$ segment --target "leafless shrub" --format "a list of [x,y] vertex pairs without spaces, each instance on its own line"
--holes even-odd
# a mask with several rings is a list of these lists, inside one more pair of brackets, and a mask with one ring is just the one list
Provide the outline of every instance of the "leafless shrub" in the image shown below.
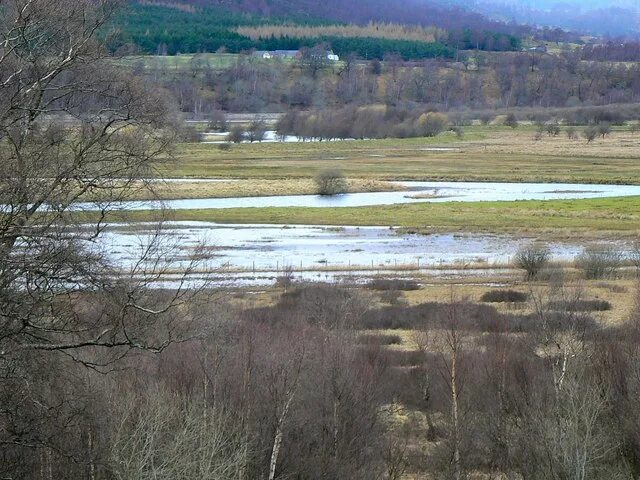
[[493,114],[485,113],[479,116],[481,117],[479,118],[482,125],[488,125],[493,121],[495,117]]
[[265,137],[267,128],[264,120],[260,119],[256,119],[251,122],[247,131],[246,137],[251,143],[256,142],[262,142]]
[[134,478],[145,480],[161,478],[183,480],[198,478],[237,479],[241,473],[244,462],[243,438],[237,424],[220,409],[216,410],[154,388],[142,399],[126,397],[115,400],[123,408],[117,415],[118,420],[112,442],[109,468],[116,479],[127,480]]
[[375,279],[367,284],[367,288],[374,290],[382,291],[387,290],[399,290],[403,291],[420,290],[420,284],[414,280],[396,279]]
[[525,293],[513,290],[492,290],[483,294],[481,298],[481,302],[494,303],[505,303],[526,302],[529,296]]
[[436,112],[430,112],[419,116],[415,123],[415,130],[418,135],[428,137],[432,137],[444,132],[448,124],[448,119],[446,115]]
[[612,306],[608,301],[602,300],[582,300],[570,301],[560,300],[550,302],[548,306],[551,310],[569,312],[581,312],[604,311],[612,310]]
[[284,267],[281,273],[276,280],[276,285],[277,285],[283,288],[285,292],[290,288],[293,283],[295,278],[294,273],[293,267],[289,265]]
[[179,137],[180,141],[188,143],[198,143],[201,139],[201,133],[193,125],[189,124],[183,124],[179,131]]
[[515,265],[519,268],[525,270],[527,280],[534,280],[544,268],[548,265],[550,257],[550,252],[547,246],[537,244],[532,244],[519,249],[515,256]]
[[615,247],[608,245],[599,245],[587,247],[582,254],[575,259],[576,267],[582,270],[587,279],[594,279],[611,278],[615,276],[622,263],[622,255]]
[[259,323],[277,323],[285,321],[303,321],[309,324],[321,326],[328,329],[350,329],[360,322],[363,315],[368,310],[372,300],[370,294],[361,290],[350,289],[328,284],[295,284],[295,288],[291,288],[283,294],[278,304],[273,307],[251,309],[244,312],[243,316]]
[[597,129],[598,134],[604,138],[611,133],[611,124],[608,122],[602,122],[598,124]]
[[343,174],[340,170],[331,169],[320,172],[314,179],[317,189],[317,194],[325,196],[331,196],[346,193],[347,189],[347,184]]
[[380,298],[381,302],[390,304],[391,305],[400,305],[408,303],[404,296],[402,292],[397,290],[385,290],[380,294]]
[[360,344],[369,345],[398,345],[402,343],[402,338],[397,335],[383,335],[368,334],[364,335],[360,335],[356,341]]
[[242,126],[237,125],[232,127],[227,138],[227,142],[236,143],[238,144],[243,142],[247,138],[247,134]]
[[613,293],[627,293],[628,291],[627,287],[613,283],[605,282],[598,282],[595,286],[599,288],[605,289]]
[[509,113],[505,119],[504,121],[504,125],[510,127],[514,129],[518,128],[519,124],[517,118],[514,113]]
[[561,131],[560,126],[557,122],[555,122],[547,124],[545,128],[548,135],[550,136],[554,136],[554,137],[559,135]]
[[584,138],[587,140],[587,143],[591,143],[598,135],[598,131],[597,127],[593,126],[588,126],[584,128],[583,133]]
[[226,114],[222,111],[216,110],[211,113],[209,118],[208,129],[215,132],[225,132],[228,128],[228,124],[226,120]]

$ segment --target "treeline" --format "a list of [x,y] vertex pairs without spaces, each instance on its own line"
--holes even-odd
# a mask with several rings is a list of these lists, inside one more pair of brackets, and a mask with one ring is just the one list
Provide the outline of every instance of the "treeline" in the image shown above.
[[437,135],[447,129],[449,123],[446,115],[436,112],[408,111],[390,107],[383,106],[353,107],[347,107],[342,109],[307,112],[291,112],[282,116],[276,126],[276,133],[281,136],[293,135],[304,139],[323,140],[346,139],[388,138],[429,137]]
[[430,43],[439,42],[458,49],[492,51],[511,51],[520,50],[522,46],[521,40],[516,36],[500,32],[482,31],[472,30],[468,28],[449,32],[435,27],[427,27],[380,23],[370,23],[365,26],[349,25],[306,26],[284,25],[274,25],[239,27],[237,32],[256,40],[277,37],[312,38],[338,37],[361,38],[381,38],[393,40],[407,40]]
[[609,42],[609,43],[598,45],[587,45],[582,48],[582,59],[592,61],[610,61],[633,62],[640,61],[640,42],[627,42],[623,43]]
[[146,4],[132,3],[116,14],[106,32],[112,28],[118,31],[118,35],[110,39],[109,49],[115,51],[125,46],[133,46],[142,52],[150,54],[168,54],[173,55],[180,52],[194,52],[205,51],[214,52],[223,47],[233,51],[239,51],[251,49],[254,42],[236,32],[232,28],[242,25],[260,25],[263,21],[256,15],[242,14],[221,10],[203,10],[196,13],[188,10],[175,8],[162,4]]
[[161,59],[139,58],[134,67],[139,74],[169,90],[178,102],[182,111],[197,117],[205,116],[216,110],[235,112],[282,112],[291,109],[317,109],[378,104],[410,108],[419,107],[441,111],[497,109],[587,109],[614,104],[632,104],[640,102],[640,65],[611,64],[604,62],[583,62],[578,51],[568,51],[559,55],[533,56],[526,52],[492,55],[479,52],[461,57],[461,63],[446,62],[441,59],[407,62],[397,55],[386,55],[383,62],[375,60],[366,62],[349,55],[341,57],[345,62],[341,64],[315,65],[311,62],[288,62],[266,61],[242,55],[231,67],[220,69],[208,62],[207,56],[197,55],[190,62],[185,62],[186,70],[173,68]]
[[535,108],[504,109],[499,111],[493,110],[478,110],[458,112],[449,112],[448,116],[452,125],[461,126],[471,125],[473,121],[477,120],[486,125],[496,122],[500,116],[506,116],[518,122],[524,121],[540,125],[549,123],[553,125],[562,124],[572,126],[595,126],[603,124],[620,126],[630,121],[640,119],[640,104],[626,105],[582,107],[566,108],[547,108],[543,109]]
[[513,35],[499,32],[475,31],[468,28],[460,30],[455,30],[450,32],[447,38],[448,45],[457,49],[468,50],[493,51],[504,52],[521,50],[522,46],[522,42],[520,38]]

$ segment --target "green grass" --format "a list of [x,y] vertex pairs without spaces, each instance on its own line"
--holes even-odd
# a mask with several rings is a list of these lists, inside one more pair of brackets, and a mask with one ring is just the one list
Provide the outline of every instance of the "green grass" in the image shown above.
[[143,66],[145,70],[152,71],[160,69],[168,72],[175,71],[182,73],[191,72],[195,66],[199,71],[208,66],[215,70],[219,70],[226,69],[234,65],[241,56],[238,54],[203,53],[198,55],[199,62],[196,64],[191,63],[196,54],[183,54],[172,56],[148,55],[139,55],[123,57],[117,60],[118,64],[129,67]]
[[[640,197],[575,200],[496,202],[471,202],[431,203],[348,208],[249,208],[196,210],[181,210],[170,212],[171,220],[210,221],[225,223],[308,224],[361,226],[368,225],[404,227],[409,230],[424,232],[435,231],[462,231],[469,232],[480,231],[547,234],[557,237],[614,236],[632,236],[640,234]],[[151,212],[132,212],[127,215],[130,220],[146,220]]]

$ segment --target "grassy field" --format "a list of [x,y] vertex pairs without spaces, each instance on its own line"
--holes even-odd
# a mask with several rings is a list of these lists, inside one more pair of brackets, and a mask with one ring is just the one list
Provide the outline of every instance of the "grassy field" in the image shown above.
[[128,56],[118,59],[118,64],[128,67],[135,67],[140,66],[149,71],[159,70],[184,72],[191,70],[195,67],[199,70],[208,65],[213,69],[225,69],[230,67],[236,63],[240,56],[239,54],[228,54],[204,53],[198,55],[198,65],[193,65],[194,54],[184,54],[172,56],[150,55],[142,55]]
[[219,151],[217,144],[184,144],[179,147],[174,160],[159,166],[158,175],[173,177],[260,178],[268,179],[308,178],[327,168],[339,168],[349,177],[394,180],[423,180],[518,181],[605,183],[640,183],[640,134],[619,129],[605,139],[600,138],[588,145],[585,140],[571,140],[565,135],[534,140],[534,127],[522,126],[516,130],[495,126],[481,127],[468,127],[463,140],[450,133],[433,138],[401,139],[281,144],[283,143],[234,145],[230,152]]
[[[313,179],[303,178],[294,178],[290,179],[245,179],[236,181],[206,182],[157,182],[150,188],[137,188],[128,198],[132,200],[141,200],[160,199],[164,200],[181,199],[214,198],[224,198],[258,196],[297,195],[312,195],[317,193],[318,187]],[[372,179],[364,179],[352,178],[346,180],[347,193],[372,192],[402,190],[403,186],[389,182]]]
[[[426,233],[439,231],[492,232],[507,232],[558,238],[587,238],[632,237],[640,235],[640,197],[575,200],[498,202],[462,202],[413,204],[348,208],[251,208],[188,210],[178,210],[170,213],[171,220],[210,221],[225,223],[306,224],[331,225],[353,225],[400,226],[412,231]],[[129,220],[146,220],[151,213],[143,211],[127,213]]]
[[[502,127],[471,127],[463,140],[451,134],[430,138],[304,143],[235,144],[231,151],[225,152],[210,144],[189,144],[180,146],[175,159],[160,166],[157,173],[165,177],[238,178],[240,182],[169,184],[159,187],[161,198],[220,197],[314,193],[313,176],[327,168],[339,168],[350,179],[350,191],[385,190],[385,185],[378,180],[419,179],[423,180],[520,181],[640,184],[640,135],[618,127],[609,137],[588,144],[583,140],[572,140],[563,135],[535,140],[533,126],[522,126],[516,130]],[[226,223],[247,223],[398,226],[418,232],[453,231],[509,232],[558,238],[629,237],[640,235],[640,197],[576,200],[418,204],[351,208],[248,208],[174,211],[169,215],[178,220],[202,220]],[[131,220],[148,218],[150,212],[132,212]]]

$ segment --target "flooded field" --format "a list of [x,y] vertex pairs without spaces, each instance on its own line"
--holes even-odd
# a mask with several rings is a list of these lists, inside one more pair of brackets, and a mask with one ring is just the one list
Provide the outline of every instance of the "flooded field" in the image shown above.
[[[205,245],[203,259],[198,271],[212,273],[213,277],[220,276],[220,282],[227,283],[240,282],[258,283],[271,282],[285,270],[293,270],[297,278],[328,280],[340,277],[373,275],[382,272],[416,272],[438,275],[461,275],[466,270],[483,270],[488,274],[494,269],[503,269],[509,265],[518,249],[533,240],[505,235],[471,234],[434,234],[430,235],[404,234],[393,229],[380,227],[340,227],[261,225],[224,225],[206,222],[172,222],[166,225],[162,240],[170,249],[177,248],[167,261],[167,268],[177,271],[184,268],[199,245]],[[141,250],[155,232],[153,224],[140,224],[135,229],[124,225],[113,226],[104,233],[100,245],[112,254],[121,266],[127,268],[139,258]],[[583,246],[569,243],[553,243],[549,245],[554,261],[570,261],[583,251]],[[620,242],[620,250],[627,247]]]

